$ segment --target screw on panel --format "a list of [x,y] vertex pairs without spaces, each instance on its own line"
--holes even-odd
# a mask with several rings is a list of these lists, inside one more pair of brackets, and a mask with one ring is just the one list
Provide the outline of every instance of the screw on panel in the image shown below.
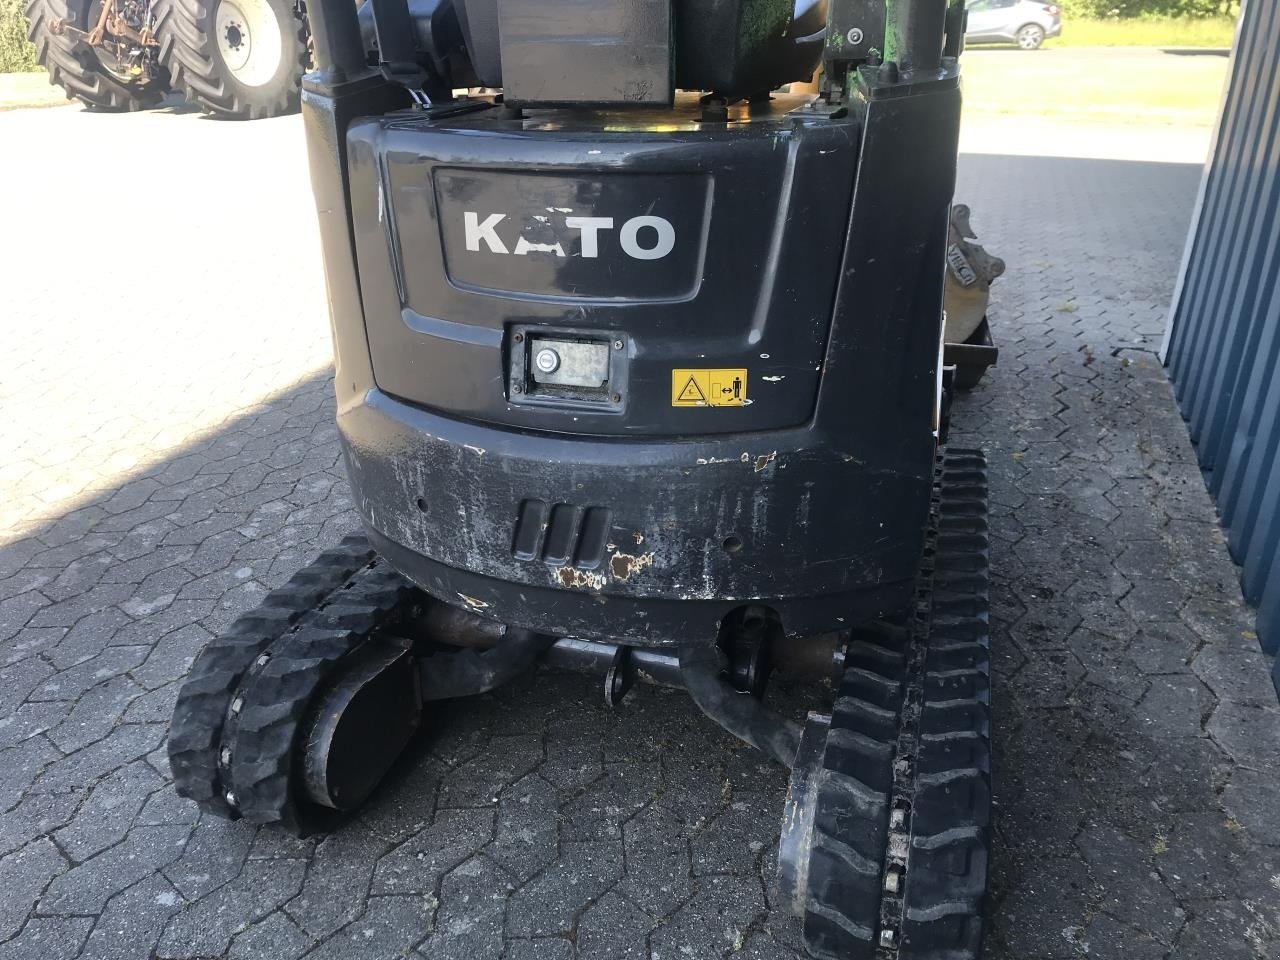
[[624,348],[624,341],[621,339],[616,339],[613,344],[614,348],[620,350]]

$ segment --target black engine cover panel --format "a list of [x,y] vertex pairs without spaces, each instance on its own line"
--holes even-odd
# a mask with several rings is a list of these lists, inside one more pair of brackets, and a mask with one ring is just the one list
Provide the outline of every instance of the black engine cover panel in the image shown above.
[[[505,119],[497,108],[440,119],[389,117],[355,125],[348,136],[352,203],[365,313],[376,383],[389,394],[439,411],[498,424],[581,434],[635,436],[737,433],[799,425],[812,415],[839,274],[860,131],[856,120],[787,115],[806,101],[794,97],[736,110],[728,124],[701,124],[696,99],[688,97],[677,111],[627,112],[537,111],[524,121]],[[573,414],[518,403],[501,379],[512,324],[537,324],[624,339],[629,389],[616,406]],[[746,369],[750,404],[739,407],[672,408],[673,369]]]
[[[726,612],[749,600],[772,605],[791,634],[834,629],[907,603],[921,547],[933,472],[945,240],[954,173],[960,97],[953,76],[934,82],[874,89],[837,112],[810,107],[788,117],[786,101],[720,126],[669,112],[663,125],[605,114],[535,114],[524,122],[467,106],[353,121],[347,134],[350,224],[362,316],[352,315],[347,279],[327,257],[334,314],[339,420],[355,502],[380,553],[437,596],[497,619],[544,632],[659,644],[713,631]],[[621,401],[531,404],[514,392],[519,353],[539,331],[558,341],[600,341],[626,373]],[[750,402],[684,407],[674,402],[677,371],[735,367]],[[617,259],[627,219],[663,216],[674,233],[668,270],[647,271],[659,258]],[[555,215],[613,218],[589,241]],[[643,225],[630,233],[632,251],[661,250],[663,230]],[[701,227],[691,247],[676,249],[684,232]],[[474,222],[441,224],[470,210]],[[335,250],[345,239],[329,230],[324,235]]]

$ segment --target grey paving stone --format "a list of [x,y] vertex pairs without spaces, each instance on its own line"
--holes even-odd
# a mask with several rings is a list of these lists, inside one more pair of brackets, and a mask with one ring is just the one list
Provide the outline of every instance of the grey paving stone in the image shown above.
[[432,825],[404,842],[381,858],[373,876],[371,892],[376,895],[407,894],[434,894],[441,878],[462,863],[472,858],[492,837],[494,814],[491,810],[440,810]]
[[1188,921],[1176,945],[1175,956],[1193,958],[1212,958],[1216,960],[1256,960],[1260,957],[1270,960],[1274,957],[1274,922],[1235,900],[1190,900],[1188,904]]
[[285,905],[286,912],[308,935],[316,939],[323,939],[357,917],[363,910],[377,858],[393,845],[354,823],[350,828],[323,840],[314,850],[302,891]]
[[113,646],[90,658],[51,676],[31,693],[29,700],[78,700],[90,690],[105,681],[122,675],[147,657],[148,649],[144,646]]
[[563,820],[561,835],[567,841],[613,839],[621,839],[623,826],[629,819],[655,799],[659,790],[661,771],[658,763],[607,764],[599,777],[561,808]]
[[94,921],[88,917],[50,918],[36,917],[29,921],[18,936],[0,946],[0,960],[72,960],[79,955]]
[[164,785],[164,781],[143,761],[136,761],[109,774],[94,786],[69,823],[54,834],[63,851],[75,861],[84,861],[122,839],[149,796]]
[[47,769],[33,784],[31,789],[36,792],[63,792],[89,784],[129,762],[151,752],[164,738],[164,726],[159,724],[130,724],[116,727],[106,737],[63,758],[55,765]]
[[297,893],[301,886],[305,870],[304,861],[250,861],[235,879],[187,906],[167,923],[156,949],[156,956],[163,958],[178,958],[216,956],[227,950],[234,935],[273,911]]
[[602,960],[649,960],[648,936],[656,926],[656,921],[629,900],[611,892],[604,895],[584,912],[578,925],[577,944],[580,957]]
[[116,892],[148,876],[177,859],[181,854],[190,831],[184,826],[135,827],[123,841],[64,873],[55,880],[40,899],[39,909],[42,914],[97,914]]
[[693,889],[693,873],[688,839],[678,831],[673,831],[669,816],[661,808],[653,807],[639,814],[624,826],[624,836],[626,859],[625,874],[615,889],[656,917],[664,917],[691,896]]
[[542,870],[557,857],[559,837],[556,790],[537,774],[532,774],[519,781],[506,791],[501,798],[492,842],[486,849],[486,854],[500,865],[516,881],[523,882]]
[[[430,929],[431,911],[421,898],[414,897],[376,897],[370,899],[364,915],[312,952],[306,955],[314,960],[329,958],[333,960],[382,960],[393,957],[409,956],[414,945],[423,939]],[[484,956],[477,953],[471,956]]]
[[776,820],[781,824],[776,808],[776,796],[743,792],[735,792],[724,810],[707,824],[692,840],[690,844],[693,872],[697,875],[732,873],[742,876],[759,875],[761,862],[766,852],[776,846],[776,837],[751,839],[743,843],[743,838],[761,831],[762,826]]
[[1170,945],[1143,930],[1127,925],[1102,912],[1090,920],[1079,935],[1079,945],[1081,953],[1091,958],[1105,958],[1109,960],[1164,960],[1170,953]]
[[307,952],[311,945],[311,940],[283,911],[277,911],[249,927],[234,938],[227,956],[229,960],[296,960]]
[[539,876],[520,889],[512,898],[507,917],[507,933],[517,937],[531,937],[569,934],[573,931],[577,918],[585,908],[611,888],[623,874],[623,846],[621,841],[588,841],[562,844],[560,859]]
[[23,928],[26,918],[40,894],[51,880],[66,869],[67,863],[50,840],[41,838],[0,859],[0,888],[6,892],[0,900],[0,940],[11,938]]
[[698,888],[693,897],[650,936],[651,955],[655,958],[708,957],[722,956],[742,949],[753,928],[764,918],[765,907],[760,888],[756,885],[744,885],[735,878],[724,876],[708,876],[698,879]]
[[[500,954],[503,946],[503,917],[512,888],[511,879],[492,861],[480,854],[458,866],[442,882],[433,924],[426,927],[434,932],[419,945],[419,952],[432,960],[466,960]],[[431,901],[424,901],[429,909]]]
[[168,919],[182,908],[184,902],[176,889],[159,874],[152,874],[112,897],[94,923],[82,956],[86,960],[136,960],[143,945],[149,950],[159,937]]
[[574,944],[568,939],[550,937],[530,940],[512,940],[507,942],[504,960],[571,960],[574,956]]
[[1236,763],[1256,769],[1266,769],[1280,753],[1280,711],[1274,707],[1260,707],[1226,701],[1218,705],[1206,727],[1207,731]]
[[71,819],[83,799],[83,794],[79,793],[54,794],[38,794],[27,797],[0,817],[0,856],[7,854],[39,837],[46,836]]
[[1158,676],[1152,678],[1151,686],[1134,713],[1135,728],[1146,736],[1157,737],[1194,737],[1200,733],[1202,717],[1211,708],[1212,700],[1199,680],[1191,676]]
[[1088,904],[1096,893],[1083,862],[1068,860],[1034,860],[1024,863],[1020,878],[993,917],[993,933],[998,942],[993,951],[994,955],[1022,958],[1072,958],[1080,955]]
[[9,715],[22,703],[31,692],[45,682],[54,672],[53,668],[41,659],[27,654],[23,659],[9,665],[0,671],[0,710]]
[[46,735],[62,753],[72,753],[101,739],[111,732],[122,717],[131,702],[144,691],[127,676],[116,676],[87,690],[78,697],[68,715]]
[[539,766],[543,756],[541,737],[537,736],[493,737],[478,756],[468,761],[444,782],[439,803],[445,807],[476,807],[496,804],[499,793]]
[[1280,786],[1270,769],[1265,771],[1236,766],[1222,794],[1222,804],[1225,812],[1231,819],[1240,824],[1254,841],[1273,846],[1280,846]]
[[144,661],[130,670],[130,676],[149,690],[153,690],[170,682],[184,678],[189,670],[191,663],[211,638],[211,634],[200,626],[193,623],[170,632],[157,641]]
[[48,765],[60,758],[59,752],[45,736],[36,736],[0,752],[0,769],[5,770],[5,776],[0,779],[0,809],[7,809],[20,799]]
[[187,900],[196,901],[239,875],[254,839],[256,828],[242,821],[230,822],[206,815],[196,825],[179,857],[165,867],[165,875]]
[[[1185,912],[1156,869],[1151,852],[1144,849],[1111,824],[1095,823],[1086,827],[1075,841],[1091,871],[1092,878],[1101,888],[1101,909],[1120,924],[1146,933],[1158,943],[1168,945],[1174,940],[1184,921]],[[1130,940],[1117,929],[1112,929],[1107,939]]]

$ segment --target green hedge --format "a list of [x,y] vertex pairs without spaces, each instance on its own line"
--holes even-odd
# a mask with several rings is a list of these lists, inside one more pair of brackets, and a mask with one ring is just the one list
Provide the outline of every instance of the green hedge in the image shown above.
[[1056,0],[1067,20],[1073,17],[1095,19],[1120,19],[1154,17],[1163,18],[1195,18],[1238,15],[1239,7],[1237,0]]
[[40,69],[34,58],[34,48],[26,39],[27,23],[23,13],[24,0],[0,0],[0,73],[36,71]]

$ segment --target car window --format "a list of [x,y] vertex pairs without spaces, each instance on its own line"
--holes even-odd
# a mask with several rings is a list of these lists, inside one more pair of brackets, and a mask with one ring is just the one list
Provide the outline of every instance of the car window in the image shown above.
[[972,12],[978,12],[986,10],[990,8],[990,0],[972,0],[967,5],[967,9]]

